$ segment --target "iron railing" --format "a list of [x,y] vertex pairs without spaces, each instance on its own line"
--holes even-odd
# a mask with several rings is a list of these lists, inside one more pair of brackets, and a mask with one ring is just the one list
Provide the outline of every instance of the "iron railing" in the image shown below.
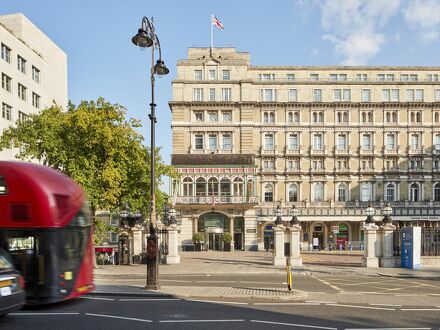
[[426,228],[422,228],[421,235],[421,255],[424,256],[440,256],[440,227],[428,227]]

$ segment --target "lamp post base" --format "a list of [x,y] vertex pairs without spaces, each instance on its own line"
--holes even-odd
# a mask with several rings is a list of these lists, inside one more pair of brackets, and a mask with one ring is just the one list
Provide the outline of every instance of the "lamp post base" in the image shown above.
[[157,237],[155,229],[150,229],[151,231],[149,236],[147,238],[147,280],[145,288],[147,290],[160,290],[159,279],[159,265],[158,252]]

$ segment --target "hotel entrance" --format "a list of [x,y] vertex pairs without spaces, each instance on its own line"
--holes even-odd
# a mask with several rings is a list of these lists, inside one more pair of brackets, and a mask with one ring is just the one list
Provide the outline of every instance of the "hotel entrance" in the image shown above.
[[205,231],[205,240],[208,244],[207,249],[213,251],[221,251],[222,249],[222,237],[224,232],[222,228],[216,227],[207,227]]

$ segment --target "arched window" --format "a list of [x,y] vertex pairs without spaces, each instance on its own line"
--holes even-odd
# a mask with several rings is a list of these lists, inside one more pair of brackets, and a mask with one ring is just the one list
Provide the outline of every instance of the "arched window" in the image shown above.
[[298,186],[296,184],[292,184],[289,186],[289,190],[288,194],[289,194],[288,198],[289,202],[297,202],[298,200]]
[[338,187],[338,201],[343,202],[347,201],[348,199],[348,189],[347,184],[343,183],[340,183]]
[[372,123],[373,121],[373,113],[372,112],[368,112],[368,122]]
[[316,112],[313,112],[313,122],[316,123],[318,119],[317,114]]
[[391,119],[390,118],[390,112],[387,112],[386,115],[386,122],[389,123]]
[[269,115],[269,121],[270,123],[274,123],[275,121],[275,116],[274,112],[270,112]]
[[324,120],[324,116],[323,112],[319,112],[319,121],[321,124]]
[[293,113],[292,112],[288,112],[288,122],[291,123],[294,121],[293,117]]
[[410,115],[410,121],[413,122],[415,121],[415,117],[414,112],[411,112]]
[[440,201],[440,183],[436,183],[438,184],[435,184],[434,189],[434,200],[436,201]]
[[299,114],[299,112],[294,112],[294,116],[293,120],[295,123],[299,123],[300,119]]
[[349,113],[345,112],[343,114],[343,122],[347,123],[348,121],[348,114]]
[[313,189],[313,201],[318,202],[322,202],[324,198],[323,193],[323,184],[319,182],[317,183],[315,183]]
[[223,196],[230,196],[231,194],[231,183],[229,178],[222,178],[220,182],[220,195]]
[[416,202],[420,200],[420,192],[419,185],[416,183],[412,183],[410,186],[410,201],[415,202]]
[[193,180],[189,177],[185,177],[183,180],[183,196],[192,196],[193,194]]
[[264,201],[267,202],[273,202],[273,185],[271,184],[266,184],[264,187]]
[[234,195],[237,196],[243,196],[244,194],[244,189],[243,191],[244,186],[243,183],[243,179],[239,177],[236,177],[233,182],[233,187]]
[[397,112],[393,112],[392,115],[392,121],[393,123],[397,123]]
[[199,177],[196,181],[196,196],[206,196],[206,182],[205,178],[201,177]]
[[208,187],[209,195],[215,195],[213,196],[219,195],[218,186],[218,179],[214,177],[210,177],[208,181]]
[[341,112],[338,112],[337,115],[337,122],[340,123],[342,122],[342,117]]
[[364,122],[364,124],[367,120],[367,116],[365,112],[362,112],[362,122]]
[[386,201],[395,201],[396,199],[396,185],[393,183],[388,183],[386,186]]
[[421,123],[421,112],[417,112],[416,115],[416,122]]
[[437,124],[439,121],[439,114],[437,111],[434,115],[434,120]]

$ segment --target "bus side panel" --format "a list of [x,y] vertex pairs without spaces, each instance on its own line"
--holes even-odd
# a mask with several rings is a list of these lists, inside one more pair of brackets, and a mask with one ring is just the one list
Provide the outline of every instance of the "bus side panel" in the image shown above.
[[93,260],[94,256],[93,249],[93,229],[90,229],[88,242],[80,265],[78,274],[76,276],[74,285],[72,290],[70,294],[65,298],[66,300],[80,296],[94,290],[93,277]]

